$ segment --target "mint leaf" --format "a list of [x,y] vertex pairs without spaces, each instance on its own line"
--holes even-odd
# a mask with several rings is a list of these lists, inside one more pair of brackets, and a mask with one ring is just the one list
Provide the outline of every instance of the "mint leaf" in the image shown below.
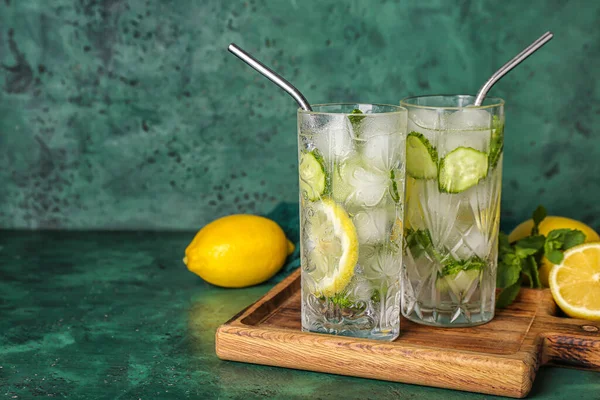
[[547,259],[555,264],[559,264],[563,259],[562,251],[577,245],[582,244],[585,240],[585,234],[579,230],[565,229],[557,229],[549,232],[544,245],[544,253]]
[[568,230],[562,229],[558,229],[550,232],[547,237],[544,246],[544,251],[545,255],[551,262],[555,264],[559,264],[562,260],[563,256],[561,251],[558,251],[562,248],[564,241],[564,233]]
[[410,228],[405,231],[405,241],[406,245],[410,250],[413,257],[417,258],[425,252],[429,253],[433,248],[432,239],[429,230],[415,230]]
[[562,261],[564,257],[562,252],[558,250],[550,249],[552,250],[546,250],[545,253],[545,257],[554,264],[560,264]]
[[499,257],[501,257],[503,253],[510,252],[514,251],[513,250],[508,239],[508,234],[507,236],[504,232],[500,232],[499,234],[498,241]]
[[546,210],[543,206],[539,205],[534,211],[532,215],[533,222],[534,224],[532,228],[531,235],[538,235],[539,233],[539,226],[541,222],[545,219],[547,215],[547,211]]
[[503,289],[513,285],[519,280],[522,268],[521,259],[514,253],[506,253],[498,263],[497,276],[497,287]]
[[536,288],[538,289],[542,287],[539,276],[538,264],[533,256],[529,256],[521,261],[523,267],[522,271],[529,279],[531,289],[532,288]]
[[584,243],[586,239],[586,235],[582,231],[578,230],[571,230],[565,233],[564,238],[563,246],[563,250],[566,250],[570,248]]
[[333,303],[343,308],[348,308],[353,307],[354,303],[346,297],[346,293],[339,293],[328,299]]
[[517,296],[521,288],[522,279],[520,276],[517,281],[517,282],[501,291],[497,298],[496,303],[496,308],[505,308],[513,302]]
[[475,269],[480,270],[486,266],[486,262],[480,258],[476,256],[466,260],[459,260],[451,259],[446,261],[444,266],[438,274],[439,277],[442,277],[450,275],[454,275],[462,270],[466,271]]
[[[508,236],[501,231],[499,235],[498,254],[497,279],[497,287],[501,289],[507,288],[515,284],[520,279],[522,267],[521,263],[521,259],[517,254],[515,246],[510,244],[508,240]],[[527,242],[523,242],[523,248],[527,248],[530,247]]]
[[390,179],[392,183],[390,194],[394,202],[398,203],[400,200],[397,183],[394,170],[390,170]]
[[[365,118],[365,116],[363,115],[349,115],[348,118],[355,129],[357,128],[357,124],[360,123],[361,120]],[[352,114],[363,114],[361,110],[357,109],[353,109],[351,113]]]
[[564,240],[565,235],[571,231],[573,231],[570,229],[555,229],[551,231],[547,235],[549,240],[556,241],[560,242],[561,244],[565,241]]
[[380,292],[377,290],[375,290],[372,295],[371,297],[371,301],[376,303],[380,302],[381,298]]
[[[329,297],[328,300],[332,303],[342,308],[358,310],[365,308],[366,304],[359,302],[354,301],[349,295],[346,291],[343,291],[334,295],[333,297]],[[321,299],[324,300],[324,298]]]
[[488,160],[490,169],[495,168],[498,162],[503,149],[504,125],[500,120],[498,116],[494,114],[492,125],[492,134],[490,146],[489,156]]
[[529,236],[519,240],[515,244],[515,250],[518,257],[523,258],[535,254],[543,249],[546,239],[543,235],[536,235],[534,236]]

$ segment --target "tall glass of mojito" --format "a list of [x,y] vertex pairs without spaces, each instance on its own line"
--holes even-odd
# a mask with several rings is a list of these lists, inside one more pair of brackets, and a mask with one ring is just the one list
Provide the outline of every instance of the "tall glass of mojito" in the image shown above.
[[398,106],[370,104],[327,104],[313,106],[313,111],[298,110],[302,301],[302,329],[306,331],[385,340],[393,340],[399,335],[400,293],[400,273],[402,261],[402,246],[407,110]]
[[475,100],[473,95],[409,97],[400,102],[408,111],[406,178],[406,197],[404,233],[404,253],[402,273],[402,315],[415,322],[445,327],[478,325],[490,321],[494,316],[497,258],[497,244],[499,227],[504,123],[504,100],[487,97],[481,107],[470,106]]

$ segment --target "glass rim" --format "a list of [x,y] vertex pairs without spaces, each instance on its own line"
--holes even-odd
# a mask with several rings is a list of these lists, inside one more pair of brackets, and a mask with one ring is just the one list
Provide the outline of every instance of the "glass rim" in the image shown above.
[[431,106],[408,103],[406,101],[423,98],[442,97],[470,97],[474,99],[477,97],[475,95],[457,94],[433,94],[435,95],[430,95],[412,96],[406,97],[400,100],[400,105],[404,107],[408,107],[425,109],[438,110],[442,109],[453,110],[459,110],[467,108],[478,109],[487,109],[499,107],[504,106],[505,102],[502,98],[490,96],[486,96],[484,100],[489,100],[493,103],[479,106],[465,106],[461,107],[457,106]]
[[[370,117],[394,115],[395,114],[400,114],[407,111],[407,109],[401,105],[397,105],[380,103],[339,102],[337,103],[323,103],[310,105],[315,108],[317,107],[334,106],[357,106],[364,105],[368,106],[389,107],[395,109],[395,111],[379,112],[374,113],[370,113],[360,114],[362,115]],[[298,108],[298,114],[309,115],[335,115],[350,116],[358,114],[339,112],[326,112],[305,110],[301,108]]]

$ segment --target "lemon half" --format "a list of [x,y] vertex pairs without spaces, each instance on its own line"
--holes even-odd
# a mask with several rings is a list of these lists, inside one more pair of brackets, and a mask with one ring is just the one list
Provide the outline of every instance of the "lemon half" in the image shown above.
[[566,251],[562,263],[553,267],[549,276],[550,289],[557,304],[568,316],[586,319],[600,321],[600,243],[589,243],[574,247]]

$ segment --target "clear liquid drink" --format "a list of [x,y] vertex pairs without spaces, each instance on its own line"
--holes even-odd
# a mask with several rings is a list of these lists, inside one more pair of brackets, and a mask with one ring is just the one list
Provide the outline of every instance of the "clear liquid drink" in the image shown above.
[[488,97],[482,107],[472,107],[474,96],[424,96],[404,99],[401,103],[408,111],[404,261],[402,277],[402,313],[406,318],[419,323],[440,326],[471,326],[488,322],[494,316],[497,258],[497,244],[499,227],[504,119],[503,100]]
[[399,333],[400,295],[400,273],[402,262],[403,211],[407,112],[403,107],[366,104],[332,104],[313,106],[314,112],[298,111],[302,288],[302,329],[307,331],[386,340],[393,340]]

